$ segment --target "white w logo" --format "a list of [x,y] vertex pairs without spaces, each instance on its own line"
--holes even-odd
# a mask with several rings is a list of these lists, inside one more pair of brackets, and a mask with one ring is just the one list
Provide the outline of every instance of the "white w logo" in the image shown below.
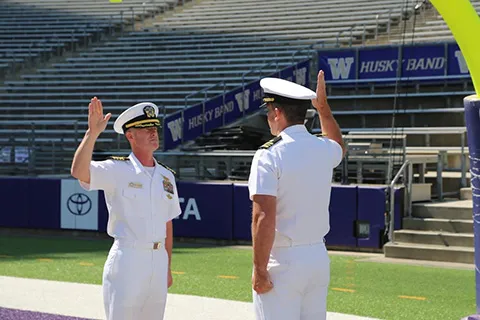
[[304,68],[298,69],[293,71],[295,78],[297,84],[304,86],[306,85],[306,81],[307,71],[305,67]]
[[340,77],[343,79],[348,79],[350,73],[351,67],[354,61],[354,57],[349,57],[345,58],[330,58],[327,60],[332,74],[332,78],[337,81]]
[[250,89],[248,89],[243,92],[237,93],[235,96],[235,98],[239,106],[240,112],[241,112],[245,111],[249,109],[249,103]]
[[179,118],[169,122],[167,125],[171,133],[173,141],[175,142],[180,139],[182,138],[182,136],[183,118]]
[[466,63],[466,61],[461,51],[460,50],[456,50],[458,51],[455,51],[455,56],[458,62],[459,68],[461,73],[469,73],[468,67]]

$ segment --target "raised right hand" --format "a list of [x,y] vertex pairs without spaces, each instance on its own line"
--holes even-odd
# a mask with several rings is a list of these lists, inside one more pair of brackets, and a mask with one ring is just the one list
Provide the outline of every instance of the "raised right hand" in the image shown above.
[[103,111],[103,107],[101,101],[95,97],[91,99],[89,106],[88,123],[88,128],[91,134],[98,136],[105,130],[108,121],[111,117],[111,113],[109,113],[104,116]]
[[323,110],[328,109],[329,111],[329,106],[327,100],[326,88],[324,75],[324,71],[322,70],[321,69],[318,73],[317,78],[317,86],[316,91],[317,97],[314,99],[312,99],[312,103],[319,113],[322,113]]

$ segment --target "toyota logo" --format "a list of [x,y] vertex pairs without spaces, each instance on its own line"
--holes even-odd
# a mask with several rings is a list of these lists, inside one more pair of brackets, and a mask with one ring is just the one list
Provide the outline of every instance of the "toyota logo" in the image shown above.
[[75,193],[70,196],[67,201],[67,207],[70,212],[74,215],[82,216],[88,214],[90,211],[92,207],[92,202],[90,198],[86,195],[81,193]]

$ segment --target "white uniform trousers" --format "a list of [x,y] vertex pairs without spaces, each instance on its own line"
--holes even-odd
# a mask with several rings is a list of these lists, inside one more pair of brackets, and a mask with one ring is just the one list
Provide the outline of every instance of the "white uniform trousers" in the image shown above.
[[330,260],[324,242],[316,244],[276,248],[272,249],[268,266],[268,270],[273,283],[273,289],[265,294],[258,294],[253,290],[253,301],[256,320],[326,320],[326,306],[328,289],[330,278]]
[[168,255],[163,244],[157,249],[152,248],[153,244],[141,244],[115,240],[109,252],[103,271],[103,286],[104,306],[107,320],[163,320],[167,297]]

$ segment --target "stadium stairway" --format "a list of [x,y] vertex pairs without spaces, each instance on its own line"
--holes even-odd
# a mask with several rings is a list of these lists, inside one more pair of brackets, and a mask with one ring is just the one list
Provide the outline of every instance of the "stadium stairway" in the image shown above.
[[394,241],[384,245],[385,257],[393,258],[454,262],[470,264],[474,264],[474,243],[472,209],[472,199],[469,200],[468,189],[463,189],[461,200],[453,200],[441,202],[423,203],[413,204],[412,213],[412,217],[405,217],[403,220],[403,228],[394,232]]
[[[394,232],[394,241],[385,244],[383,248],[386,257],[391,258],[456,262],[471,264],[474,260],[472,207],[468,155],[466,157],[466,187],[461,185],[460,163],[461,155],[460,151],[461,137],[458,133],[465,129],[462,98],[467,95],[462,88],[440,88],[435,85],[422,87],[419,97],[414,93],[404,96],[398,100],[399,105],[395,115],[396,129],[392,134],[391,125],[393,112],[392,108],[393,102],[388,94],[393,92],[393,88],[378,86],[379,91],[387,96],[377,100],[367,97],[370,93],[368,88],[357,91],[339,90],[330,99],[334,115],[345,132],[352,134],[352,130],[361,133],[391,134],[395,137],[405,134],[407,143],[406,155],[439,155],[439,150],[448,150],[443,164],[446,170],[442,174],[442,191],[451,194],[441,201],[436,198],[438,194],[437,185],[438,178],[436,169],[437,163],[428,164],[424,173],[426,183],[431,185],[430,191],[433,197],[430,201],[418,201],[413,203],[412,216],[403,218],[401,229]],[[355,95],[364,97],[354,104]],[[419,170],[414,175],[414,179],[419,182]],[[441,95],[435,96],[434,91],[444,91]],[[401,87],[403,92],[409,89]],[[471,83],[466,86],[471,90]],[[436,131],[444,133],[433,134]],[[410,134],[416,130],[416,134]]]

